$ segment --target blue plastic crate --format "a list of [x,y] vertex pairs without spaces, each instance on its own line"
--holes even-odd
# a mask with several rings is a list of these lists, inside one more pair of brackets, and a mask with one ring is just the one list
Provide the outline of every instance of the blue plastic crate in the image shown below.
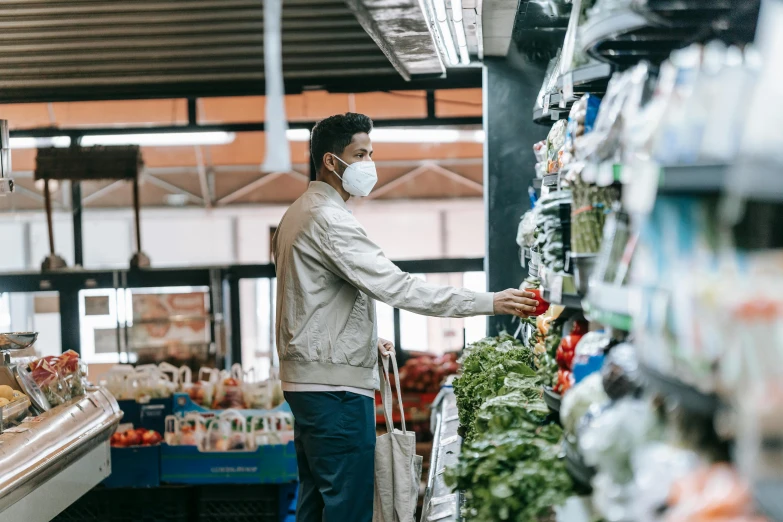
[[111,475],[104,480],[103,484],[109,488],[143,488],[158,487],[160,483],[160,467],[161,445],[143,446],[127,448],[111,447]]
[[[175,393],[173,396],[172,410],[174,414],[182,416],[192,412],[198,413],[206,418],[220,414],[223,410],[212,410],[201,406],[192,401],[191,397],[186,393]],[[290,406],[285,402],[270,410],[258,409],[244,409],[238,410],[241,414],[248,418],[255,416],[262,416],[274,412],[284,412],[291,413]]]
[[261,446],[252,452],[203,452],[194,446],[170,446],[165,444],[161,445],[161,482],[172,484],[280,484],[294,482],[298,479],[294,442],[284,445],[275,445]]
[[123,423],[132,423],[135,428],[143,428],[156,431],[163,434],[165,430],[165,417],[173,413],[173,398],[152,399],[147,403],[142,404],[132,400],[121,400],[117,402],[124,414],[122,420]]

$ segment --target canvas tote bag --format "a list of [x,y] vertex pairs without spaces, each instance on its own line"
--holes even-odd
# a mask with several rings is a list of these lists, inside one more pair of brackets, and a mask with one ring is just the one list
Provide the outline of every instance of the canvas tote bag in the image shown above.
[[[375,453],[375,480],[373,522],[414,522],[422,470],[422,457],[415,454],[416,450],[415,433],[406,430],[402,400],[400,390],[398,368],[395,357],[384,356],[379,362],[379,367],[381,394],[387,433],[377,437]],[[396,396],[401,418],[402,431],[394,429],[392,418],[393,400],[389,374],[389,364],[391,360],[396,386]]]

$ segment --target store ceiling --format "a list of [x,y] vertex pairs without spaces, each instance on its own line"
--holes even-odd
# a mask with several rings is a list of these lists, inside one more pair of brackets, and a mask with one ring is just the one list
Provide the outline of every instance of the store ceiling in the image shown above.
[[[55,101],[264,94],[263,44],[263,0],[135,0],[126,3],[113,0],[6,0],[0,3],[0,41],[4,49],[0,61],[0,103],[40,101]],[[459,71],[446,80],[432,79],[439,66],[426,56],[437,58],[431,38],[409,12],[405,17],[400,9],[412,10],[413,0],[394,2],[351,1],[351,8],[342,0],[283,0],[283,66],[287,92],[295,93],[307,89],[326,89],[342,93],[410,88],[469,87],[480,86],[480,71]],[[395,55],[385,56],[378,44],[386,34],[395,45],[405,35],[409,42]],[[364,30],[382,18],[386,21],[374,39]],[[428,83],[408,82],[402,77],[419,74],[428,75]],[[369,15],[361,24],[354,13]],[[388,19],[396,8],[398,19]]]

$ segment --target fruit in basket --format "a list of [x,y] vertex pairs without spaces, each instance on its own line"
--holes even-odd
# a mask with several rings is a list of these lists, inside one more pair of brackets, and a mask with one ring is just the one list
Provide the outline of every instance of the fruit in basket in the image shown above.
[[2,407],[7,405],[11,402],[8,399],[4,398],[0,398],[0,407]]
[[159,433],[153,430],[147,430],[143,428],[133,429],[120,433],[114,433],[110,440],[110,445],[113,447],[149,446],[159,444],[163,439]]
[[10,386],[6,385],[0,385],[0,398],[6,399],[9,402],[13,400],[14,400],[14,391]]

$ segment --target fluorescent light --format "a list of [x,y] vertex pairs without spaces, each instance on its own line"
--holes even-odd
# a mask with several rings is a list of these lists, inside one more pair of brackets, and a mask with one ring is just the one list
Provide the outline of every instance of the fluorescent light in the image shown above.
[[466,34],[463,21],[463,11],[462,0],[452,0],[452,20],[454,25],[461,63],[464,65],[470,64],[470,59],[467,47]]
[[183,132],[178,133],[121,134],[109,135],[87,135],[82,138],[81,145],[85,147],[100,145],[110,146],[125,145],[154,146],[160,147],[173,146],[220,145],[232,143],[236,134],[227,132]]
[[445,0],[430,0],[433,6],[437,21],[440,37],[448,60],[451,65],[457,65],[459,61],[457,54],[457,47],[456,47],[449,27],[445,4]]
[[61,148],[69,147],[71,141],[69,136],[57,136],[56,137],[44,138],[20,137],[14,137],[10,138],[10,143],[11,149],[32,149],[52,147]]
[[304,142],[309,141],[310,135],[310,131],[305,128],[301,129],[290,129],[286,130],[286,136],[289,141]]
[[[466,142],[483,143],[485,135],[483,130],[436,129],[418,128],[377,128],[371,132],[370,137],[375,143],[451,143]],[[305,142],[309,140],[309,132],[305,129],[288,129],[287,136],[290,141],[296,141]]]

